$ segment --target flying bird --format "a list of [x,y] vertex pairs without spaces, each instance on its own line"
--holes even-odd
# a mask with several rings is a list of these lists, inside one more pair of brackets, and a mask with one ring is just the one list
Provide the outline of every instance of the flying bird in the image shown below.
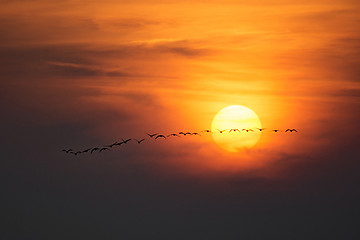
[[67,153],[70,153],[68,152],[73,151],[73,149],[66,149],[68,150],[65,149],[61,150]]
[[121,146],[119,145],[124,144],[123,140],[122,138],[122,142],[118,142],[114,145],[117,146]]
[[183,132],[179,132],[178,134],[181,134],[185,136],[187,134]]
[[174,133],[170,134],[166,137],[175,136],[180,137],[180,136]]
[[251,131],[254,132],[252,129],[242,129],[242,131],[246,131],[247,132]]
[[274,130],[271,131],[277,132],[281,132],[281,130],[276,129]]
[[226,129],[222,130],[216,129],[221,133],[222,133],[228,129]]
[[114,143],[109,145],[106,145],[106,147],[110,147],[111,148],[119,143],[117,142]]
[[240,130],[238,129],[230,129],[229,132],[233,132],[232,131],[236,132],[236,131],[240,132]]
[[167,138],[163,135],[158,135],[154,138],[156,139],[159,138],[163,137],[162,138],[166,139]]
[[293,131],[297,132],[297,130],[295,129],[288,129],[284,132],[293,132]]
[[73,152],[72,150],[70,153],[75,155],[83,153],[81,151]]
[[92,149],[93,148],[89,148],[89,149],[84,150],[81,152],[86,153]]
[[110,152],[110,149],[108,147],[104,147],[100,149],[99,152],[99,153],[105,150],[109,150]]
[[122,139],[124,141],[121,143],[128,144],[126,143],[130,141],[131,140],[133,140],[131,138],[126,140]]
[[139,144],[145,140],[146,139],[143,139],[139,140],[135,139],[137,142]]
[[264,128],[257,128],[260,132],[266,129]]
[[196,135],[201,136],[199,133],[195,132],[190,134],[192,135]]
[[148,136],[152,138],[157,135],[159,135],[157,133],[153,134],[149,134],[147,133]]
[[91,154],[95,151],[100,149],[96,147],[95,147],[96,148],[92,148],[91,153]]
[[211,130],[205,130],[201,131],[204,132],[211,133]]

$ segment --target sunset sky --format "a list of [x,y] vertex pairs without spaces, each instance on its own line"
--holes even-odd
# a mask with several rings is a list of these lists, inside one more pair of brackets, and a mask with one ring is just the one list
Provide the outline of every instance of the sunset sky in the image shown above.
[[[0,172],[2,214],[5,219],[4,239],[272,239],[359,239],[360,165],[360,2],[356,0],[233,0],[181,1],[107,0],[103,1],[75,0],[52,1],[44,0],[0,0],[0,123],[2,152]],[[228,152],[218,146],[210,134],[155,140],[149,138],[146,133],[168,134],[181,131],[201,131],[210,128],[216,113],[229,105],[242,105],[252,110],[259,116],[262,126],[267,129],[254,147],[235,153]],[[131,143],[111,151],[75,156],[60,151],[65,148],[83,149],[110,144],[123,138],[146,138],[142,144]],[[297,128],[299,133],[274,133],[269,129]]]

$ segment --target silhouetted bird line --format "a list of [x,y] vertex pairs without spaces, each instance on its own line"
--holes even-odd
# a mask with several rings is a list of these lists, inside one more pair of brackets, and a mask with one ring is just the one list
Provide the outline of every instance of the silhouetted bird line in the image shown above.
[[167,138],[163,135],[157,135],[155,138],[155,139],[160,138],[162,138],[166,139]]
[[[104,145],[104,147],[96,147],[90,148],[80,151],[76,151],[72,149],[62,149],[61,151],[75,155],[86,153],[90,152],[91,154],[95,151],[102,152],[106,150],[110,151],[112,147],[117,146],[119,146],[123,144],[127,144],[129,141],[134,140],[139,144],[146,140],[144,139],[146,138],[139,139],[141,140],[131,138],[117,142],[108,145]],[[181,134],[185,136],[188,135],[196,135],[200,136],[202,135],[198,132],[182,132],[182,131],[177,134],[176,133],[172,133],[166,136],[161,134],[152,134],[146,133],[150,138],[159,139],[157,138],[162,138],[166,139],[167,137],[174,136],[180,137]],[[245,129],[245,128],[241,130],[233,128],[228,131],[229,133],[238,131],[239,133],[242,131],[251,132],[249,131],[254,132],[254,130],[252,129]],[[287,132],[299,132],[295,129],[293,128],[291,129],[289,128],[284,131]],[[228,130],[226,129],[222,130],[218,129],[219,133],[223,133]],[[282,131],[278,129],[274,129],[270,131],[277,132],[282,132]],[[261,132],[265,130],[265,128],[255,128]],[[211,130],[206,129],[208,130],[199,131],[202,132],[211,133]]]
[[146,139],[143,139],[139,140],[135,139],[137,142],[139,144],[145,140]]

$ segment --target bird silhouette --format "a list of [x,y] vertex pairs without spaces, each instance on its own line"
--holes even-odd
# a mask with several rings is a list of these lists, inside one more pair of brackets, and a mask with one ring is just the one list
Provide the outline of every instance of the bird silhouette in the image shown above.
[[257,128],[260,132],[266,129],[264,128]]
[[71,152],[69,151],[75,151],[72,149],[66,149],[68,150],[65,149],[61,150],[67,153]]
[[221,133],[222,133],[228,129],[226,129],[222,130],[216,129]]
[[77,151],[75,152],[71,151],[70,153],[76,155],[83,153],[81,151]]
[[271,131],[277,132],[281,132],[281,130],[276,129],[274,130]]
[[211,130],[205,130],[201,131],[204,132],[211,133]]
[[124,141],[122,143],[126,144],[133,139],[126,139],[128,140],[121,139]]
[[118,142],[114,145],[117,146],[121,146],[119,145],[124,144],[123,140],[124,142],[123,138],[121,142]]
[[160,138],[162,138],[166,139],[167,138],[163,135],[157,135],[155,138],[155,139]]
[[153,134],[149,134],[147,133],[148,136],[152,138],[157,135],[159,135],[157,133]]
[[104,147],[100,149],[99,152],[99,153],[105,150],[109,150],[110,152],[110,149],[108,147]]
[[84,150],[81,152],[86,153],[92,149],[93,148],[89,148],[89,149]]
[[175,136],[180,137],[180,136],[174,133],[170,134],[166,137]]
[[139,140],[135,139],[137,142],[139,144],[145,140],[146,139],[143,139]]
[[95,147],[96,148],[92,148],[91,153],[91,154],[95,151],[100,149],[96,147]]
[[179,132],[178,134],[181,134],[185,136],[187,134],[183,132]]
[[196,135],[200,136],[202,135],[196,132],[192,132],[194,133],[191,133],[191,135]]
[[295,129],[288,129],[284,132],[293,132],[293,131],[297,132],[297,130]]
[[233,132],[232,131],[236,132],[236,131],[240,132],[240,130],[238,129],[230,129],[229,132]]
[[251,129],[242,129],[242,131],[246,131],[247,132],[252,131],[253,133],[253,130]]
[[108,145],[104,146],[107,147],[112,148],[114,146],[118,144],[118,142],[115,142],[115,143]]

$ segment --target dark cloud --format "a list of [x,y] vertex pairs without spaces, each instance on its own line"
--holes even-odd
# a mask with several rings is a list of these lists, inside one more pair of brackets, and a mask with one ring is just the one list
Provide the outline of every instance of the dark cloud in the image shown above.
[[82,65],[69,63],[61,63],[51,62],[49,68],[50,72],[56,76],[64,77],[97,77],[101,76],[120,77],[127,77],[132,75],[123,72],[117,71],[112,71],[106,72],[106,70],[98,69],[100,68],[97,69],[91,66]]
[[211,55],[215,52],[214,51],[209,49],[198,47],[193,47],[194,44],[189,41],[184,40],[182,41],[176,41],[172,42],[155,44],[153,47],[156,50],[166,53],[171,53],[173,54],[191,58]]

